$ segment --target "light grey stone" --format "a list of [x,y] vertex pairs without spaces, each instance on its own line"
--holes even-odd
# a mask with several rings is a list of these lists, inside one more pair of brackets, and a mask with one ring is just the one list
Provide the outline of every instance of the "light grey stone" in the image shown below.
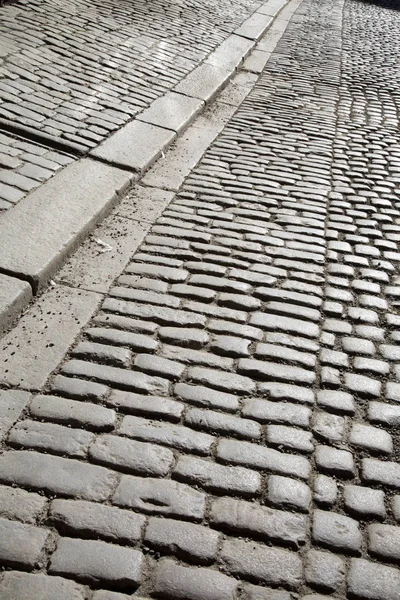
[[135,172],[141,173],[150,167],[161,154],[163,150],[173,142],[176,134],[171,130],[139,121],[134,120],[124,126],[109,137],[90,153],[93,157],[98,158],[104,161],[127,168]]
[[217,66],[210,63],[204,63],[197,67],[175,87],[175,91],[196,98],[209,102],[227,82],[232,74],[232,70],[227,67]]
[[172,130],[178,133],[188,126],[204,107],[204,102],[198,99],[174,92],[170,91],[153,102],[150,107],[138,115],[137,120],[138,120]]
[[132,177],[125,171],[85,158],[80,161],[72,163],[23,199],[11,210],[4,214],[0,223],[0,236],[2,247],[0,258],[0,269],[22,277],[30,281],[35,291],[42,288],[69,254],[74,250],[87,233],[117,199],[117,191],[124,192]]
[[0,273],[0,335],[7,330],[7,329],[29,303],[32,298],[32,290],[30,285],[26,282]]

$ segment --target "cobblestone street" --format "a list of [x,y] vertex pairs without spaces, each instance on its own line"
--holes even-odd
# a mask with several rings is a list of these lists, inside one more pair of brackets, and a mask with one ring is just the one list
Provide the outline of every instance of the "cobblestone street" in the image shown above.
[[[85,306],[67,325],[72,330],[68,352],[41,379],[39,359],[19,332],[27,329],[24,321],[0,340],[0,544],[0,600],[152,600],[400,600],[400,250],[400,5],[397,1],[302,0],[255,85],[177,190],[173,185],[174,170],[163,167],[163,158],[127,193],[117,214],[149,225],[126,267],[107,272],[111,286],[106,292],[88,271],[78,275],[86,282],[76,286],[68,266],[57,277],[40,313],[41,335],[60,317],[71,289]],[[226,5],[234,5],[239,25],[252,2],[223,2],[213,16],[220,29],[208,21],[214,4],[198,1],[202,17],[194,44],[187,44],[184,57],[172,30],[165,29],[165,44],[175,47],[170,62],[180,69],[203,52],[204,27],[211,30],[207,43],[225,33],[220,19]],[[149,197],[145,220],[129,216],[136,197]],[[175,16],[186,2],[175,2],[168,13]],[[22,354],[32,362],[27,370],[21,368]],[[165,209],[151,211],[162,196]],[[110,55],[105,62],[113,70],[116,58]],[[130,90],[123,106],[134,106]],[[124,3],[114,19],[124,19]],[[162,27],[150,18],[147,26]],[[65,336],[62,324],[56,338]],[[135,27],[143,24],[140,11]]]

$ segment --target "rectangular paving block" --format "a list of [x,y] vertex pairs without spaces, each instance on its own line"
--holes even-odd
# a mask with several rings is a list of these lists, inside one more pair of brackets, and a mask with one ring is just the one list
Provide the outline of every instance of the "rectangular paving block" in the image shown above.
[[28,282],[8,276],[9,275],[0,274],[0,335],[7,330],[7,329],[29,303],[32,298],[32,289]]
[[69,165],[44,184],[20,201],[14,208],[3,215],[0,225],[0,236],[2,247],[0,258],[0,270],[28,280],[31,284],[35,292],[43,287],[65,259],[78,245],[84,237],[108,210],[117,199],[117,192],[125,191],[132,178],[127,172],[85,158]]
[[204,102],[199,99],[189,97],[185,95],[170,91],[153,102],[150,107],[138,115],[137,120],[156,125],[163,128],[170,129],[178,133],[188,126],[204,107]]
[[127,124],[109,137],[90,153],[93,157],[109,163],[123,167],[132,171],[141,173],[148,169],[157,159],[166,147],[172,143],[176,135],[175,131],[136,120]]
[[[223,41],[217,49],[209,55],[204,64],[210,64],[214,66],[231,70],[233,72],[242,62],[251,50],[254,44],[252,40],[246,39],[240,35],[231,34],[227,39]],[[260,22],[266,17],[260,16]]]
[[263,34],[273,21],[273,17],[260,12],[256,12],[243,22],[240,27],[236,29],[235,34],[251,40],[258,40]]
[[232,70],[227,67],[217,66],[209,62],[198,66],[174,88],[175,91],[183,94],[209,102],[228,81],[232,74]]

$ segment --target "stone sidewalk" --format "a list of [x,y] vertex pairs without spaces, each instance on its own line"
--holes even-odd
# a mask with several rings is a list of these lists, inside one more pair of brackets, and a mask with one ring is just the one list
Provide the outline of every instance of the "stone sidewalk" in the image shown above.
[[[398,63],[400,16],[394,5],[350,0],[303,0],[272,54],[261,77],[195,167],[187,169],[185,140],[154,166],[97,232],[98,257],[79,252],[57,276],[54,288],[43,296],[0,345],[0,428],[5,443],[0,458],[0,560],[5,568],[0,577],[0,597],[9,600],[31,598],[70,600],[184,599],[189,600],[400,600],[400,466],[399,462],[400,382],[399,252],[400,218],[399,188],[400,156]],[[129,264],[106,247],[117,243],[129,221],[136,225]],[[146,201],[149,232],[136,208],[142,197]],[[223,123],[217,105],[205,118]],[[177,185],[179,169],[184,183]]]

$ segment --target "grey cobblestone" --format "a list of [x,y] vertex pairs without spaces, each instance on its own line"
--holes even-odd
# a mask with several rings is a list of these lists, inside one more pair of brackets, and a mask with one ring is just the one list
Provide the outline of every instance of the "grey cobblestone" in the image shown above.
[[206,563],[216,558],[219,542],[219,534],[216,532],[201,526],[169,519],[152,517],[147,525],[144,540],[149,545],[163,552],[179,555],[190,560],[196,560],[202,563]]
[[7,566],[18,566],[30,570],[41,565],[42,559],[42,552],[50,532],[49,530],[0,518],[0,559],[2,563]]
[[30,596],[47,600],[52,600],[56,598],[60,600],[84,600],[86,592],[84,586],[60,577],[53,577],[42,574],[29,574],[15,571],[11,571],[4,574],[2,581],[0,583],[0,592],[3,600],[13,600]]
[[[198,121],[220,133],[163,211],[151,205],[144,218],[152,229],[122,274],[115,271],[115,287],[77,341],[78,358],[67,358],[38,397],[27,397],[6,425],[12,432],[0,460],[2,515],[16,523],[52,530],[36,563],[46,574],[60,560],[59,574],[90,584],[92,600],[120,600],[119,584],[127,595],[198,600],[278,600],[342,598],[365,600],[397,600],[400,472],[398,468],[399,378],[400,285],[399,164],[397,48],[393,42],[400,22],[392,7],[349,0],[302,1],[250,94],[232,118],[232,104],[225,129],[213,107]],[[172,85],[171,72],[191,70],[180,49],[169,63],[172,30],[177,32],[174,49],[184,35],[188,4],[198,0],[184,0],[163,18],[165,33],[157,77],[144,87],[155,64],[133,65],[88,107],[76,80],[67,91],[53,73],[51,97],[37,97],[38,68],[24,70],[25,91],[18,87],[22,66],[13,62],[5,93],[24,97],[25,116],[56,130],[56,122],[46,114],[57,95],[74,96],[58,112],[61,135],[70,136],[80,118],[88,147],[134,115],[118,106],[126,76],[147,94],[143,108]],[[15,432],[26,426],[54,433],[51,442],[26,451],[9,450]],[[121,552],[140,552],[132,547],[144,548],[146,567],[138,558],[126,581],[111,568]],[[77,431],[92,436],[88,452],[77,459],[53,456],[72,443]],[[161,0],[145,7],[153,16],[155,35],[130,37],[154,57]],[[50,169],[52,158],[35,153],[35,146],[22,148],[36,169]],[[112,14],[123,37],[132,25],[124,23],[127,7],[117,7]],[[256,4],[233,0],[238,20]],[[107,67],[118,75],[119,58],[106,53]],[[131,218],[138,218],[130,195],[123,203]],[[231,17],[226,14],[217,27],[227,33]],[[13,484],[20,493],[20,507],[10,507],[14,497]],[[278,9],[276,2],[261,6],[261,14]],[[101,6],[101,16],[108,25],[109,3]],[[188,37],[185,52],[199,58]],[[131,49],[117,43],[129,63]],[[99,568],[101,554],[109,558],[106,568]],[[226,0],[212,6],[220,16]],[[183,31],[173,30],[179,14]],[[93,48],[77,48],[95,58]],[[5,96],[0,112],[13,102]],[[202,3],[202,16],[211,8]]]
[[71,576],[83,582],[95,583],[104,582],[120,587],[130,587],[135,586],[140,582],[143,557],[142,553],[136,550],[100,541],[86,540],[67,538],[61,538],[58,543],[56,551],[52,555],[49,570],[51,574]]
[[113,507],[99,505],[99,504],[82,501],[72,500],[54,500],[51,504],[49,516],[52,523],[56,525],[58,529],[65,533],[79,534],[84,537],[104,538],[112,541],[133,543],[137,541],[141,538],[141,530],[145,522],[145,517]]
[[195,490],[187,485],[168,480],[159,480],[151,478],[142,478],[127,476],[123,476],[119,484],[113,497],[113,502],[119,506],[139,509],[145,513],[166,515],[176,517],[182,517],[185,519],[199,521],[203,519],[205,510],[205,494]]
[[300,583],[302,574],[302,565],[298,556],[294,553],[272,547],[267,547],[256,543],[237,540],[226,540],[223,545],[221,557],[230,572],[240,574],[248,578],[268,584],[277,585],[284,585],[288,587],[295,587]]
[[172,598],[184,599],[195,595],[196,600],[234,600],[236,597],[236,589],[238,584],[236,580],[214,570],[201,568],[187,568],[179,565],[168,559],[164,559],[158,563],[155,575],[156,579],[155,586],[155,592],[158,597],[174,599]]

